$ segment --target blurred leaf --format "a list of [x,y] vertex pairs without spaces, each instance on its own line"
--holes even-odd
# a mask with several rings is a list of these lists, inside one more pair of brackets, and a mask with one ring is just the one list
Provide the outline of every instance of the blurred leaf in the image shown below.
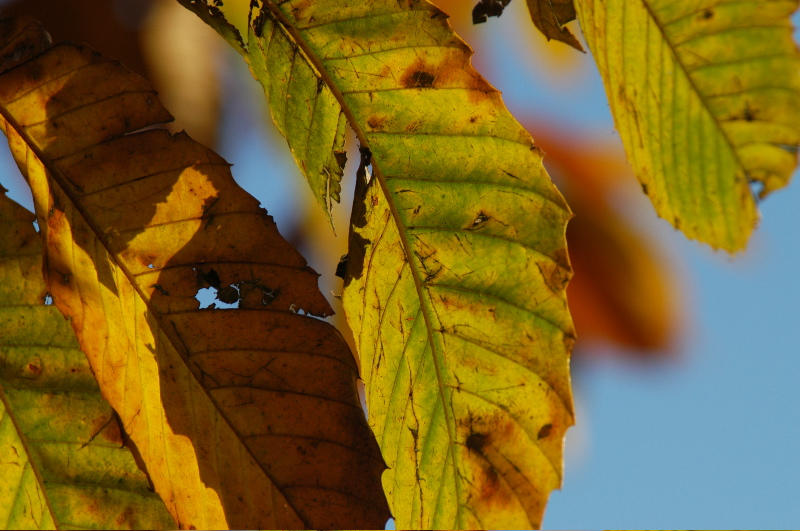
[[[611,146],[597,144],[587,137],[538,122],[525,124],[537,134],[537,143],[545,153],[545,165],[558,182],[575,214],[568,227],[567,237],[574,274],[567,291],[570,310],[575,321],[579,345],[598,340],[611,342],[626,349],[633,355],[649,357],[657,353],[667,353],[676,340],[680,327],[679,296],[681,289],[673,273],[666,267],[665,250],[656,247],[653,238],[643,233],[617,212],[630,205],[613,208],[612,201],[626,198],[620,192],[631,173],[622,153]],[[578,353],[587,354],[587,349],[577,349]]]
[[795,168],[800,137],[800,60],[789,17],[798,5],[797,0],[721,2],[717,0],[576,1],[580,23],[603,78],[614,118],[627,152],[645,193],[649,195],[659,215],[692,238],[731,252],[745,248],[758,216],[750,183],[761,186],[761,197],[785,185]]
[[506,15],[499,20],[483,26],[472,25],[469,3],[462,0],[434,0],[433,2],[450,16],[449,21],[458,34],[467,41],[477,54],[473,61],[484,75],[503,67],[485,53],[496,48],[502,33],[504,38],[514,43],[514,49],[503,50],[513,61],[517,69],[526,69],[538,77],[542,77],[542,69],[546,70],[545,81],[561,85],[567,85],[581,82],[576,76],[583,73],[585,67],[591,64],[585,55],[576,53],[568,46],[552,46],[545,35],[531,24],[530,17],[522,12],[528,9],[525,3],[511,2],[505,10]]
[[[267,3],[253,13],[247,51],[252,70],[265,87],[276,122],[286,124],[284,131],[298,155],[294,139],[335,134],[337,121],[322,122],[312,111],[324,102],[332,118],[342,111],[360,139],[361,155],[343,303],[361,355],[370,420],[389,466],[383,480],[398,528],[527,528],[540,525],[548,493],[561,483],[563,434],[573,420],[568,361],[574,335],[563,292],[570,273],[563,234],[570,211],[542,168],[540,154],[527,133],[505,109],[499,95],[469,64],[470,50],[450,29],[441,11],[424,1],[332,1]],[[185,1],[189,8],[204,12],[202,3]]]
[[175,526],[160,499],[149,486],[148,479],[138,467],[131,452],[123,443],[122,428],[112,410],[103,399],[87,362],[68,323],[53,305],[45,305],[46,290],[42,276],[42,252],[40,240],[32,225],[33,215],[0,193],[0,225],[4,230],[0,243],[0,521],[5,529],[61,529],[65,528],[132,529],[167,529]]
[[576,18],[574,0],[526,0],[533,23],[548,39],[555,39],[565,43],[582,52],[583,48],[571,31],[564,26],[569,22]]
[[[357,399],[355,362],[338,332],[326,322],[302,314],[326,315],[331,310],[315,285],[317,276],[282,238],[257,201],[235,185],[225,160],[187,137],[151,127],[170,118],[145,80],[84,47],[62,44],[31,58],[11,40],[28,21],[3,26],[2,46],[22,51],[22,64],[0,75],[0,122],[20,168],[29,180],[46,244],[46,276],[56,304],[75,329],[105,398],[112,404],[141,454],[156,488],[180,527],[215,528],[282,528],[379,527],[389,515],[377,482],[384,466]],[[216,290],[216,304],[236,302],[236,310],[198,309],[197,293],[206,286]]]
[[67,41],[87,44],[118,60],[127,67],[152,81],[160,97],[175,118],[169,128],[176,131],[185,130],[195,139],[206,145],[216,145],[219,116],[219,80],[218,69],[220,44],[206,26],[187,14],[172,0],[71,0],[67,2],[48,0],[14,0],[4,7],[5,16],[30,16],[41,21],[56,42]]

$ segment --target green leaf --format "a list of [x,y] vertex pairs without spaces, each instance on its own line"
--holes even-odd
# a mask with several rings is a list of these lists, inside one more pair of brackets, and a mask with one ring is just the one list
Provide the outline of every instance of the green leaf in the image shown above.
[[160,499],[153,491],[146,476],[137,466],[132,453],[123,443],[122,428],[112,409],[103,399],[87,362],[68,323],[54,306],[45,304],[46,291],[42,276],[42,256],[40,240],[32,225],[33,215],[0,193],[0,225],[4,230],[0,243],[0,529],[53,529],[74,528],[123,529],[167,529],[175,526]]
[[786,185],[797,163],[797,149],[800,144],[800,57],[792,35],[790,16],[798,6],[797,0],[719,2],[715,0],[575,0],[580,23],[604,81],[616,125],[638,177],[659,214],[690,237],[732,252],[744,248],[759,216],[750,184],[760,187],[760,198]]
[[258,43],[248,49],[241,41],[237,30],[225,20],[220,10],[200,0],[178,0],[213,27],[246,58],[254,75],[264,88],[273,122],[278,130],[286,139],[293,157],[308,182],[315,197],[330,219],[333,204],[340,202],[341,180],[346,159],[345,142],[346,120],[339,103],[330,88],[321,78],[320,74],[304,55],[302,50],[284,26],[273,23],[271,19],[259,19]]
[[357,342],[366,389],[370,424],[377,435],[389,469],[382,477],[397,528],[526,528],[539,525],[549,491],[561,484],[563,435],[573,418],[567,359],[574,335],[563,292],[570,273],[563,234],[570,212],[541,165],[541,154],[528,134],[504,108],[499,94],[470,65],[471,50],[451,30],[442,11],[424,1],[297,1],[266,3],[252,14],[247,52],[252,71],[265,87],[275,121],[290,124],[289,143],[311,130],[315,139],[334,134],[340,122],[319,122],[310,110],[330,101],[331,117],[341,109],[358,136],[362,150],[346,286],[342,301]]

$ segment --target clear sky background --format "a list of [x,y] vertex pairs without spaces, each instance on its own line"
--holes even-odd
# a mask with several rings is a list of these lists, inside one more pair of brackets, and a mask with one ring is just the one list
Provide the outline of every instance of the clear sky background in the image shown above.
[[[651,237],[667,250],[683,281],[687,329],[676,356],[654,364],[635,363],[615,356],[594,357],[582,363],[574,375],[578,426],[568,431],[564,488],[552,495],[544,521],[545,528],[796,528],[800,523],[800,336],[800,278],[800,183],[795,182],[761,203],[763,219],[746,253],[733,258],[686,239],[656,216],[642,195],[638,223],[649,228]],[[482,44],[475,64],[502,93],[513,114],[545,118],[618,142],[601,82],[588,55],[580,58],[581,69],[568,83],[536,68],[529,52],[518,44],[524,40],[514,19],[527,18],[522,0],[511,3],[506,14],[479,28],[489,39]],[[305,213],[293,199],[308,194],[282,140],[275,141],[271,125],[264,124],[259,91],[237,58],[231,57],[227,88],[222,154],[233,164],[235,178],[262,202],[286,235]],[[12,190],[10,195],[30,207],[29,195],[7,159],[1,183]],[[335,265],[311,253],[309,261],[329,279]],[[350,192],[344,194],[342,205],[350,205]]]

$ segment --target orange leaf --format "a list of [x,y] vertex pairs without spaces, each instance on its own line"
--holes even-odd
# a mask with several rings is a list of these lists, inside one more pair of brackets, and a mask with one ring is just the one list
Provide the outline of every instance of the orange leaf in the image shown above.
[[[304,314],[327,315],[331,309],[316,287],[317,275],[279,233],[256,200],[234,184],[227,162],[183,133],[175,136],[152,126],[170,119],[147,81],[85,47],[59,44],[35,56],[15,40],[21,30],[45,32],[28,19],[0,27],[0,46],[17,51],[21,64],[0,74],[0,122],[17,161],[32,188],[38,220],[46,242],[45,270],[55,303],[72,324],[103,392],[139,449],[156,489],[182,528],[329,528],[382,526],[389,515],[379,481],[384,465],[357,398],[355,361],[335,327]],[[237,302],[237,309],[200,309],[196,294],[205,286],[216,290],[216,304]]]
[[535,140],[545,153],[544,162],[559,184],[575,214],[567,229],[568,245],[574,276],[568,288],[568,299],[580,342],[603,340],[634,350],[667,351],[674,342],[680,328],[678,295],[680,291],[673,274],[664,264],[664,251],[654,246],[643,233],[637,230],[612,207],[610,200],[629,180],[630,171],[620,150],[612,146],[599,146],[591,140],[541,123],[529,123],[529,129],[535,133]]

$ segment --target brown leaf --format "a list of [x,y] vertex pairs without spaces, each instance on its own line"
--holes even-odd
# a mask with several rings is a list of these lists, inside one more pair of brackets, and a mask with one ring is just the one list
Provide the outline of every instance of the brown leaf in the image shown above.
[[[316,286],[317,275],[281,236],[256,200],[235,184],[225,160],[183,134],[174,135],[153,126],[171,118],[144,79],[85,47],[62,44],[51,48],[0,74],[0,122],[16,159],[32,188],[38,220],[46,243],[45,269],[52,298],[74,327],[102,390],[140,451],[156,489],[182,528],[378,528],[389,516],[379,480],[384,465],[356,395],[356,363],[336,328],[307,314],[326,315],[331,310]],[[238,308],[224,310],[200,309],[196,296],[201,288],[215,289],[217,302],[236,301]],[[12,46],[16,30],[32,23],[19,20],[1,27],[0,46]]]
[[580,43],[565,25],[576,18],[576,11],[572,0],[526,0],[534,24],[548,39],[555,39],[565,43],[580,51],[584,51]]

